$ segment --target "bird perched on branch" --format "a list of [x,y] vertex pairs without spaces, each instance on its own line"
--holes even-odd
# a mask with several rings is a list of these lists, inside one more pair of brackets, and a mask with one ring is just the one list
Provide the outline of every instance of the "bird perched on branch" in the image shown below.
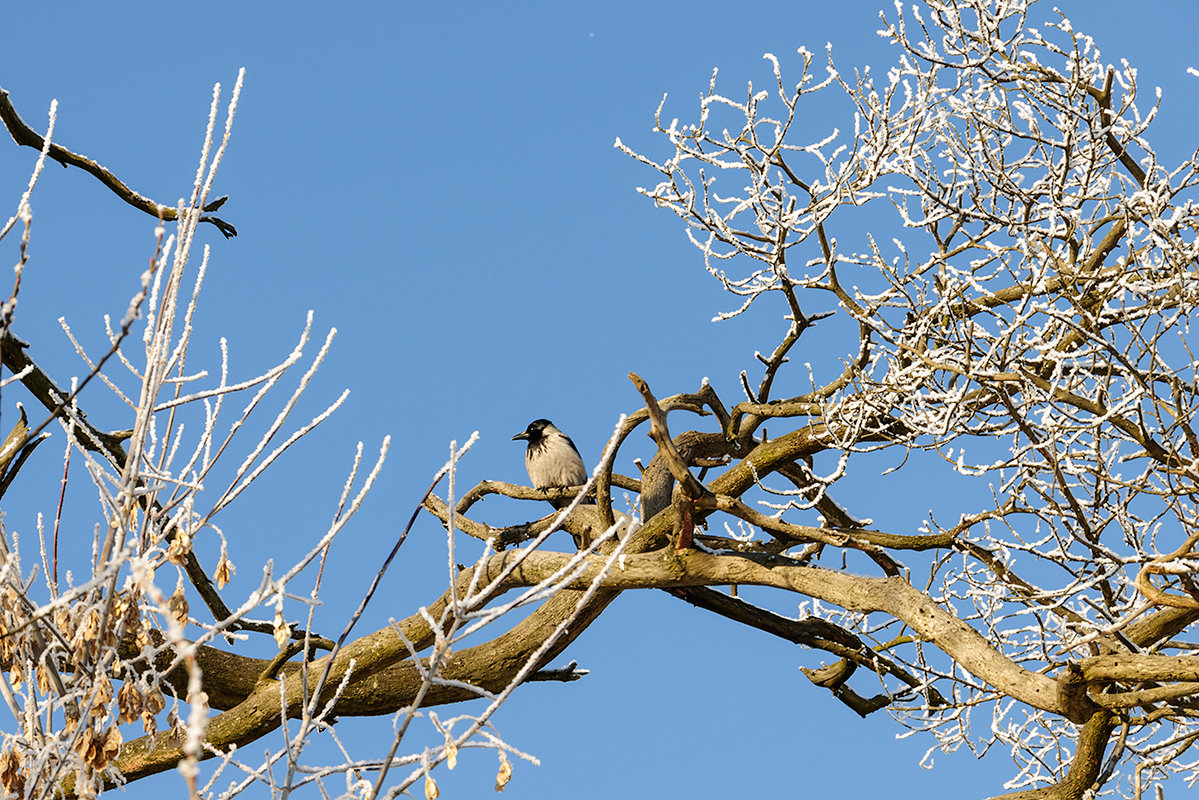
[[[527,472],[534,488],[542,489],[583,485],[587,480],[588,475],[582,459],[572,440],[547,419],[537,419],[530,423],[525,431],[513,436],[512,440],[524,440],[528,442],[525,458]],[[569,505],[571,500],[563,498],[549,501],[555,508],[560,509]]]

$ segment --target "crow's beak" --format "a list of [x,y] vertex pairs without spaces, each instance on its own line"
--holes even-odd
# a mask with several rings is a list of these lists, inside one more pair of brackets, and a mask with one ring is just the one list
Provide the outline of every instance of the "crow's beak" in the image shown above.
[[526,430],[512,437],[512,441],[519,440],[529,440],[529,434],[527,430]]

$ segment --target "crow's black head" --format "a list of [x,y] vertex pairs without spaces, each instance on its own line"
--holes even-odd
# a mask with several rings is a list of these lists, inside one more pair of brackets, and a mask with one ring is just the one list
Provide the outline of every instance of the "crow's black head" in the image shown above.
[[530,446],[534,446],[538,444],[545,435],[546,428],[554,428],[553,423],[546,419],[537,419],[529,424],[526,430],[512,437],[512,440],[525,440],[529,442]]

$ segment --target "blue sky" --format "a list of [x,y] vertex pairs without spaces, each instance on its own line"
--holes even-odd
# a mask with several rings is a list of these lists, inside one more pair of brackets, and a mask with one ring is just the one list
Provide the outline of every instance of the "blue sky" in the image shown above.
[[[649,130],[657,103],[668,92],[665,116],[691,119],[714,66],[729,94],[772,81],[766,51],[794,68],[799,45],[820,52],[828,41],[842,70],[867,63],[884,70],[894,55],[876,36],[876,3],[657,3],[315,4],[20,4],[6,10],[0,81],[28,123],[42,129],[51,98],[59,100],[57,141],[104,163],[137,190],[167,204],[189,192],[213,83],[231,87],[240,66],[248,70],[233,139],[215,189],[231,198],[221,214],[241,231],[231,242],[203,229],[213,253],[192,363],[216,366],[218,336],[228,337],[236,370],[253,375],[289,352],[310,308],[317,332],[338,328],[335,346],[303,410],[311,413],[349,387],[348,404],[222,520],[240,574],[228,591],[236,598],[254,587],[265,558],[288,564],[324,531],[357,440],[373,452],[388,433],[394,445],[380,484],[332,557],[341,585],[330,591],[317,629],[334,632],[387,551],[453,439],[481,436],[458,476],[462,487],[484,478],[523,482],[522,447],[508,439],[535,417],[550,417],[572,436],[589,462],[596,459],[619,414],[640,406],[626,373],[637,370],[660,396],[696,389],[707,376],[727,403],[738,398],[737,374],[775,344],[785,325],[775,310],[713,325],[712,315],[732,307],[683,235],[681,223],[634,192],[656,176],[612,147],[616,138],[654,157],[665,153]],[[931,740],[893,738],[903,730],[881,713],[862,721],[800,674],[819,656],[701,613],[663,594],[623,596],[568,653],[593,673],[577,684],[525,686],[496,722],[508,741],[542,759],[540,768],[518,763],[507,797],[628,797],[867,796],[899,787],[924,798],[988,796],[1013,772],[1005,754],[939,756],[931,773],[916,766]],[[33,242],[14,330],[34,344],[33,355],[63,383],[83,371],[55,320],[64,315],[82,340],[100,348],[103,313],[120,317],[152,250],[153,221],[119,202],[88,175],[50,165],[33,198]],[[1095,36],[1106,60],[1139,65],[1143,91],[1158,84],[1165,94],[1156,142],[1176,160],[1194,148],[1193,115],[1199,81],[1186,75],[1199,27],[1199,6],[1185,1],[1129,3],[1058,0],[1077,28]],[[432,601],[444,579],[441,529],[426,517],[413,533],[362,631]],[[868,512],[915,525],[936,500],[897,485]],[[31,532],[34,511],[52,512],[58,494],[30,483],[5,511],[7,529]],[[36,154],[0,141],[0,184],[14,209]],[[444,780],[444,797],[488,794],[495,759],[485,754]],[[81,401],[101,427],[126,427],[97,384]],[[179,776],[167,774],[129,788],[131,798],[181,791]],[[525,520],[542,511],[493,499],[489,522]],[[371,725],[350,720],[342,735],[372,756]],[[91,539],[83,503],[73,519],[81,545]],[[1033,17],[1055,18],[1048,2]],[[813,121],[848,128],[850,119]]]

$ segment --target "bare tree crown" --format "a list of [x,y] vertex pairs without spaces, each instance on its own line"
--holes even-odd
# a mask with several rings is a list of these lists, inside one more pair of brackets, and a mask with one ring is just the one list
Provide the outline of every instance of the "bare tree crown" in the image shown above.
[[[692,123],[656,119],[671,147],[659,161],[616,143],[660,175],[642,194],[682,218],[710,273],[742,302],[726,317],[781,300],[791,328],[769,356],[722,428],[726,440],[763,451],[758,435],[768,423],[791,494],[769,504],[768,516],[732,511],[768,535],[736,546],[783,554],[799,563],[832,562],[828,541],[806,537],[789,519],[801,519],[875,558],[883,573],[903,576],[906,601],[849,603],[829,591],[808,593],[860,613],[835,618],[880,654],[857,661],[888,680],[878,700],[907,725],[932,731],[941,746],[1008,744],[1022,767],[1012,786],[1105,784],[1126,755],[1137,765],[1129,789],[1139,796],[1145,780],[1175,771],[1194,778],[1199,761],[1184,756],[1194,739],[1195,646],[1178,638],[1199,616],[1196,508],[1196,362],[1187,339],[1196,304],[1195,153],[1180,164],[1161,163],[1147,139],[1159,99],[1143,105],[1134,68],[1105,66],[1094,42],[1061,19],[1036,30],[1028,21],[1029,3],[932,3],[885,19],[885,33],[900,49],[898,64],[883,73],[859,72],[851,79],[803,49],[798,75],[790,75],[771,54],[774,82],[734,98],[718,92],[715,75]],[[882,515],[863,498],[845,498],[847,514],[834,501],[837,480],[853,471],[858,453],[895,450],[887,482],[916,470],[930,510],[940,507],[938,463],[979,484],[981,503],[957,519],[929,519],[922,530],[870,530],[854,517]],[[851,132],[805,115],[811,94],[842,93],[854,107]],[[844,353],[839,373],[783,366],[802,336],[815,349]],[[971,724],[988,705],[1003,716],[1003,698],[1019,699],[1027,711]],[[769,472],[751,453],[707,486],[752,463],[755,481]],[[1116,732],[1118,743],[1101,772],[1103,748],[1082,747]],[[815,322],[832,307],[853,320],[853,328]],[[1075,755],[1074,765],[1045,759],[1050,742]],[[784,379],[809,384],[799,395],[774,391]],[[832,466],[823,478],[810,468],[813,456]],[[844,694],[846,669],[827,685]],[[1121,663],[1126,683],[1113,682],[1111,664]],[[918,681],[895,681],[900,666]]]

